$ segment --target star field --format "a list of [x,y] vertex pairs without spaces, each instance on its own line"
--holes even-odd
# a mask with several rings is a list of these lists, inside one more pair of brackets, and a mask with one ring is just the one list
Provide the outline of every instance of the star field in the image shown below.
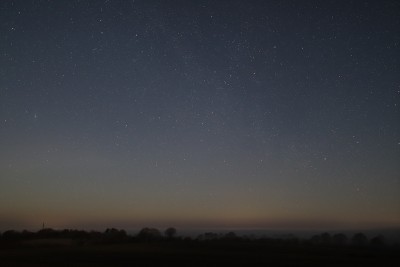
[[11,227],[39,228],[43,221],[55,228],[67,227],[90,228],[114,226],[132,228],[146,225],[188,227],[258,228],[334,228],[391,227],[400,224],[400,126],[399,122],[400,86],[399,51],[400,5],[395,1],[243,1],[10,1],[0,2],[0,229]]

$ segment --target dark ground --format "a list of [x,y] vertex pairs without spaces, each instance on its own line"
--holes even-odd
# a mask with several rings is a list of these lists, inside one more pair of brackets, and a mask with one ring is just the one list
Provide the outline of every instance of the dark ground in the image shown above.
[[79,267],[88,266],[400,266],[400,248],[387,248],[353,247],[349,246],[341,247],[307,246],[302,245],[284,246],[263,244],[251,242],[164,242],[109,244],[88,244],[84,245],[58,244],[45,244],[0,248],[0,266],[75,266]]

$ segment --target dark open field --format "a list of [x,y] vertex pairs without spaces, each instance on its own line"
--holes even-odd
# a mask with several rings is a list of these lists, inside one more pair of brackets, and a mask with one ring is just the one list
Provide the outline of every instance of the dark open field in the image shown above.
[[41,241],[37,244],[27,244],[23,246],[3,248],[0,249],[0,266],[75,266],[79,267],[94,266],[400,266],[400,252],[398,248],[389,248],[379,249],[368,247],[326,247],[320,246],[288,245],[282,246],[265,244],[251,241],[247,242],[164,242],[109,244],[71,244],[66,239],[64,243],[53,244]]

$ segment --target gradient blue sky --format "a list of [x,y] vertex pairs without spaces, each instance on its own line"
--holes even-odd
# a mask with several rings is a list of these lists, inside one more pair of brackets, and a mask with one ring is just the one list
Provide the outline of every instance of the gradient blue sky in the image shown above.
[[43,222],[54,228],[90,228],[156,226],[242,228],[350,228],[391,227],[400,225],[400,130],[399,118],[400,90],[399,51],[400,5],[398,1],[34,1],[10,1],[0,1],[0,228],[40,228]]

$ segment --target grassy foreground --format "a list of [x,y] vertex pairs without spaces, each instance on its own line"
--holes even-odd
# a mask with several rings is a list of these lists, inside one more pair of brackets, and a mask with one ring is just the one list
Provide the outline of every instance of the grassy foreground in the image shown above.
[[79,267],[94,266],[400,266],[399,248],[381,249],[366,247],[353,247],[349,246],[341,247],[308,246],[302,245],[283,245],[285,246],[267,244],[251,241],[241,242],[187,241],[174,242],[174,241],[107,244],[76,244],[70,240],[57,240],[58,243],[54,243],[50,240],[38,240],[21,246],[11,247],[4,247],[0,249],[0,266],[75,266]]

